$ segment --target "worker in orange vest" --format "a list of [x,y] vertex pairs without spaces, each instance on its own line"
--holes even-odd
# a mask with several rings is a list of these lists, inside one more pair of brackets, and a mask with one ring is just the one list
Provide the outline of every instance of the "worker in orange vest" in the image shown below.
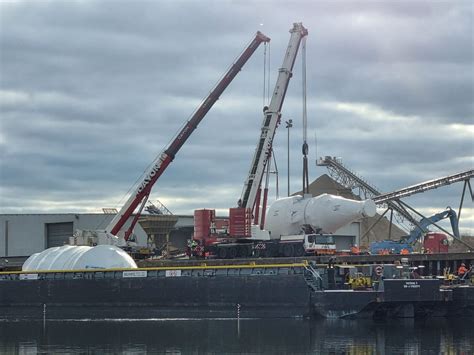
[[351,247],[351,254],[354,255],[359,255],[360,253],[360,248],[356,245],[355,245]]
[[409,250],[405,248],[403,248],[400,253],[400,254],[405,255],[409,254]]
[[461,262],[461,266],[458,269],[458,277],[462,279],[463,279],[465,275],[468,271],[468,270],[463,262],[462,264]]

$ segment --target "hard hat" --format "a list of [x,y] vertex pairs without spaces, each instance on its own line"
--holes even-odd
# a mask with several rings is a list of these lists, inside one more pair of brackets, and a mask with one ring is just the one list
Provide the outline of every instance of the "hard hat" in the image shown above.
[[461,263],[461,266],[465,266],[465,263]]

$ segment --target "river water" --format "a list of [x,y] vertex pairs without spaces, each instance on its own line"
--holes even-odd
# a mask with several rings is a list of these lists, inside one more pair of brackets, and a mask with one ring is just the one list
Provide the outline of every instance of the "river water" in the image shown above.
[[474,354],[474,320],[467,319],[449,320],[440,319],[418,320],[407,319],[378,322],[365,320],[244,319],[238,320],[220,320],[158,320],[136,321],[88,321],[0,322],[0,354],[154,354],[158,353],[175,354],[204,354],[208,353],[221,354],[351,354],[355,355],[378,354]]

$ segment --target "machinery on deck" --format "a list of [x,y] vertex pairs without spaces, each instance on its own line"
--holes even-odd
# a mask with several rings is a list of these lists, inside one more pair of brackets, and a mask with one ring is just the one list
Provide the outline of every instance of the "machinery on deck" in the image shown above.
[[[418,222],[416,227],[412,230],[408,236],[397,241],[393,240],[387,240],[372,242],[370,246],[370,253],[373,254],[389,253],[394,254],[399,254],[404,252],[409,253],[413,253],[413,246],[428,232],[427,227],[439,221],[449,217],[454,236],[459,239],[460,238],[458,226],[458,220],[456,212],[449,207],[444,211],[428,218],[424,218]],[[450,242],[446,237],[445,242],[446,243]]]
[[[261,182],[271,156],[273,139],[281,116],[281,110],[292,73],[293,68],[301,41],[308,33],[307,29],[300,23],[295,23],[290,31],[291,35],[282,66],[279,70],[278,76],[269,106],[264,108],[264,114],[260,136],[246,181],[242,195],[236,208],[229,208],[229,231],[225,239],[220,237],[218,242],[217,237],[210,229],[202,234],[196,232],[196,224],[194,239],[200,242],[200,248],[192,250],[192,255],[201,256],[210,252],[221,257],[233,257],[237,255],[244,256],[252,254],[252,245],[246,245],[232,246],[236,240],[247,240],[251,237],[255,239],[269,239],[268,232],[262,232],[264,221],[259,225],[259,217]],[[262,208],[264,217],[266,206],[266,195]],[[195,221],[197,213],[199,219],[200,211],[195,211]],[[210,220],[206,224],[214,222]]]
[[375,215],[375,205],[372,200],[360,201],[351,200],[336,196],[324,194],[316,197],[293,196],[277,200],[270,207],[267,214],[267,221],[264,230],[253,224],[250,214],[240,215],[234,213],[230,215],[229,226],[223,229],[216,228],[218,220],[215,215],[215,210],[204,209],[195,211],[194,218],[195,222],[194,245],[190,251],[193,256],[200,257],[211,256],[221,258],[243,258],[251,256],[261,257],[284,257],[301,256],[305,254],[320,255],[334,254],[336,250],[333,238],[329,235],[341,227],[353,221],[366,217],[371,217]]
[[271,101],[268,107],[264,107],[264,115],[260,136],[238,206],[229,210],[229,225],[226,231],[217,234],[215,227],[215,210],[196,210],[194,242],[191,246],[190,254],[199,257],[212,256],[222,258],[228,258],[254,256],[300,256],[306,253],[335,253],[335,245],[332,238],[315,237],[323,233],[333,233],[337,229],[359,218],[376,214],[373,201],[353,201],[336,196],[324,195],[312,198],[305,196],[293,196],[275,201],[266,215],[266,210],[268,187],[264,191],[260,217],[260,203],[262,178],[269,165],[275,133],[281,118],[281,110],[300,44],[304,41],[308,33],[307,29],[300,23],[295,23],[290,31],[291,35],[283,63],[280,69]]

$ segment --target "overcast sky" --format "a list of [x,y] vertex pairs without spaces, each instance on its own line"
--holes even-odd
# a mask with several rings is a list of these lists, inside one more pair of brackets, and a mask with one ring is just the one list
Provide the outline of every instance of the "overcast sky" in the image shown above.
[[[340,156],[344,163],[385,192],[446,175],[472,169],[474,164],[473,53],[473,6],[471,1],[322,2],[312,1],[7,1],[0,2],[0,115],[0,213],[79,212],[100,212],[103,207],[120,208],[133,184],[173,137],[224,72],[259,30],[271,38],[270,53],[272,90],[289,38],[292,22],[302,22],[309,31],[307,42],[308,132],[310,147],[310,181],[328,171],[314,164],[318,155]],[[216,208],[221,215],[239,199],[260,132],[263,97],[263,45],[249,61],[211,110],[155,186],[150,200],[160,199],[175,214],[192,214],[195,208]],[[291,191],[301,190],[302,95],[301,60],[299,56],[282,110],[283,120],[293,119],[295,126],[291,130]],[[446,206],[459,207],[463,183],[405,199],[427,216],[442,211]],[[283,124],[277,131],[274,145],[280,176],[280,195],[286,195],[287,171],[287,131]],[[461,220],[461,230],[474,230],[474,207],[467,197]]]

